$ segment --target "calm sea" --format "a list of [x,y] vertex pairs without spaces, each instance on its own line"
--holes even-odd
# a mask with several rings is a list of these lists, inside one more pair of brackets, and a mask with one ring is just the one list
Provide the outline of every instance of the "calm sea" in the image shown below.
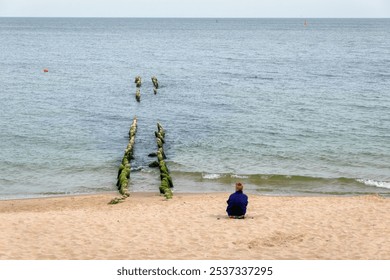
[[[345,195],[371,193],[390,195],[390,19],[308,19],[306,28],[303,19],[70,19],[60,18],[0,18],[0,199],[83,193],[96,193],[116,190],[115,185],[118,166],[127,143],[128,129],[135,114],[139,119],[131,183],[131,191],[158,191],[159,171],[146,167],[153,160],[146,155],[156,150],[154,132],[158,121],[167,129],[166,152],[177,192],[198,192],[231,191],[235,181],[243,181],[248,192],[272,195],[306,195],[329,194]],[[141,103],[135,102],[135,75],[142,75]],[[155,97],[150,78],[153,74],[159,78],[161,88]]]

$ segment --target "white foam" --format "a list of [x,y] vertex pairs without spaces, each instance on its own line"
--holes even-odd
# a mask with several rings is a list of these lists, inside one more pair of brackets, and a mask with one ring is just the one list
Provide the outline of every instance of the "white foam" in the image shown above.
[[383,181],[379,181],[370,179],[359,179],[355,180],[357,181],[364,184],[368,186],[380,187],[381,188],[386,188],[390,189],[390,182]]
[[245,179],[250,177],[247,176],[234,174],[233,174],[230,176],[233,178]]
[[205,179],[209,179],[211,180],[221,178],[222,176],[221,174],[217,174],[211,173],[213,174],[202,174],[202,178]]

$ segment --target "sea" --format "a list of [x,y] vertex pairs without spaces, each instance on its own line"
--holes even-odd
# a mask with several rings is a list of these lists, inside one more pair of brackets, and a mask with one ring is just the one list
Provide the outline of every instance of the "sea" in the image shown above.
[[[242,182],[247,193],[278,196],[349,195],[377,194],[390,197],[390,19],[258,19],[100,18],[0,18],[0,199],[30,198],[63,195],[104,193],[116,191],[116,179],[119,165],[128,141],[128,132],[134,115],[139,119],[130,182],[130,192],[158,192],[160,171],[147,166],[156,159],[147,156],[157,150],[154,132],[159,121],[166,130],[165,154],[177,193],[233,192],[235,182]],[[142,76],[141,103],[136,102],[134,77]],[[153,93],[152,76],[156,76],[160,84],[157,95]]]

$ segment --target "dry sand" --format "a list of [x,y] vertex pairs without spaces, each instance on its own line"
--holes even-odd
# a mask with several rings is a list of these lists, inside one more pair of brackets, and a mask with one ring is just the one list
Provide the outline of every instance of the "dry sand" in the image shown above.
[[236,220],[227,219],[225,215],[225,207],[228,194],[214,193],[212,194],[176,194],[173,200],[167,201],[158,195],[150,194],[135,194],[124,202],[116,205],[108,205],[114,194],[24,200],[0,201],[0,259],[386,259],[390,259],[390,200],[375,196],[349,197],[273,197],[249,195],[248,219]]

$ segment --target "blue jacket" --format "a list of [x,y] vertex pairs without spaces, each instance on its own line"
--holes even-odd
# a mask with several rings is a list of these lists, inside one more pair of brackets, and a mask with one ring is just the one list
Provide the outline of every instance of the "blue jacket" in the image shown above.
[[241,216],[246,214],[246,210],[248,203],[248,198],[246,194],[245,194],[241,191],[236,191],[235,193],[231,194],[227,202],[228,205],[226,210],[229,216]]

